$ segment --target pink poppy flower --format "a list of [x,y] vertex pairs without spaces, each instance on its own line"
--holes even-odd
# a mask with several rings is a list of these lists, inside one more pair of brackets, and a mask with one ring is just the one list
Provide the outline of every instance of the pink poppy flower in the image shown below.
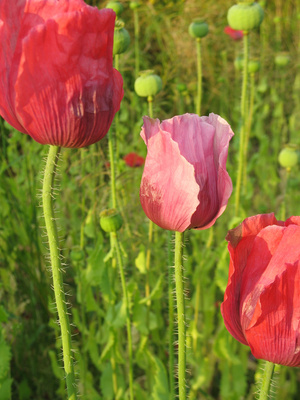
[[132,168],[139,167],[143,165],[144,165],[145,159],[141,156],[135,153],[130,153],[123,157],[123,158],[125,162],[128,166]]
[[241,30],[236,30],[230,27],[231,26],[226,26],[224,29],[224,33],[231,37],[233,40],[237,41],[242,39],[243,37],[243,31]]
[[273,213],[250,217],[246,219],[236,228],[229,231],[227,237],[230,260],[228,284],[225,292],[224,301],[221,306],[221,310],[225,325],[231,335],[243,344],[250,346],[252,354],[259,359],[263,359],[278,364],[290,366],[300,366],[300,225],[300,217],[291,217],[285,222],[277,221]]
[[7,122],[22,133],[28,134],[39,143],[68,147],[80,147],[87,146],[98,141],[106,135],[123,96],[123,81],[121,75],[113,67],[112,57],[115,13],[109,9],[98,10],[97,8],[88,6],[83,0],[19,0],[13,4],[10,0],[1,0],[0,5],[0,113]]
[[212,113],[207,117],[200,117],[195,114],[188,114],[177,116],[163,122],[145,117],[141,135],[147,147],[147,155],[140,188],[140,200],[145,213],[157,225],[165,229],[182,232],[188,229],[208,229],[224,211],[232,191],[232,182],[226,170],[226,163],[228,152],[228,146],[233,133],[228,123],[218,115]]

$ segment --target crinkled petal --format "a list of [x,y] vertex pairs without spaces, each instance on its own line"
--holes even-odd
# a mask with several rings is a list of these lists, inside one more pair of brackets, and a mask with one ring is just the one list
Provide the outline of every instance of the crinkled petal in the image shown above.
[[233,337],[234,337],[243,344],[247,344],[243,331],[241,323],[240,314],[241,288],[243,274],[245,269],[248,257],[251,252],[256,235],[265,227],[271,225],[278,223],[273,213],[253,216],[246,219],[236,228],[229,231],[226,238],[229,243],[228,248],[230,255],[230,261],[228,282],[224,297],[224,300],[221,306],[221,311],[224,321],[226,327]]
[[254,315],[249,328],[245,332],[246,337],[254,356],[277,364],[300,367],[300,299],[299,295],[300,291],[300,269],[299,260],[293,264],[285,264],[282,274],[277,276],[274,281],[264,288],[257,303]]

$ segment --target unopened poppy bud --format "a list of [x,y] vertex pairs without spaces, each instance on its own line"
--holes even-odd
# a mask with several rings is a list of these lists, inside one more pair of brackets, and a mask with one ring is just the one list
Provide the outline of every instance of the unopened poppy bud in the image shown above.
[[280,151],[278,159],[280,165],[284,168],[290,169],[296,165],[297,165],[298,161],[298,155],[295,148],[291,147],[287,147],[283,149]]
[[124,23],[122,21],[118,20],[116,23],[114,33],[113,54],[114,56],[118,54],[121,54],[125,52],[129,46],[130,42],[130,36],[128,32],[124,27]]
[[137,1],[131,1],[129,5],[130,9],[134,10],[140,7],[141,4]]
[[73,262],[77,262],[83,260],[84,258],[84,254],[83,250],[79,249],[73,249],[70,254],[70,257]]
[[117,17],[119,17],[123,11],[124,9],[123,5],[119,2],[115,1],[112,1],[107,3],[106,8],[112,9],[116,14]]
[[284,67],[288,65],[290,61],[290,58],[288,54],[284,53],[279,53],[281,54],[277,54],[275,58],[275,64],[279,67]]
[[123,223],[122,217],[118,211],[114,209],[109,209],[102,211],[100,214],[100,225],[102,229],[106,232],[110,233],[111,232],[117,232],[121,227]]
[[260,68],[260,62],[257,60],[250,60],[248,64],[248,71],[250,74],[254,74],[254,73],[258,72],[258,71]]
[[136,79],[134,86],[135,91],[139,97],[147,97],[156,95],[162,88],[162,82],[161,78],[157,75],[153,73],[155,71],[149,70],[139,73],[142,75]]
[[178,92],[182,93],[186,91],[187,89],[187,85],[183,83],[178,83],[176,87],[178,91]]
[[201,38],[205,37],[208,33],[209,30],[208,25],[206,22],[202,21],[193,21],[189,26],[189,33],[192,37],[197,38]]
[[239,3],[233,6],[228,10],[227,17],[228,22],[230,27],[234,29],[239,30],[248,31],[259,27],[263,19],[264,15],[263,9],[258,3],[252,2],[242,2],[244,3]]

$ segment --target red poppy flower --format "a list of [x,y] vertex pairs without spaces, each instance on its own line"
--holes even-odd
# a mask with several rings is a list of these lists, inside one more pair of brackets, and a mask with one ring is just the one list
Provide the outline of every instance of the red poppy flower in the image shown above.
[[200,117],[195,114],[188,114],[177,116],[163,122],[145,117],[141,135],[147,146],[147,155],[140,190],[140,198],[142,206],[148,218],[162,228],[182,232],[188,229],[205,229],[213,225],[216,220],[224,211],[232,191],[232,185],[231,180],[226,170],[226,163],[228,152],[228,146],[233,133],[227,122],[219,116],[211,113],[208,117]]
[[133,168],[135,167],[139,167],[143,165],[144,165],[145,159],[141,156],[135,153],[130,153],[123,157],[125,162],[128,166]]
[[243,31],[241,30],[236,30],[230,27],[231,26],[226,26],[224,29],[224,33],[231,37],[233,40],[237,41],[242,39],[243,37]]
[[300,366],[300,264],[300,217],[291,217],[285,222],[277,221],[273,214],[263,214],[245,219],[241,225],[228,232],[227,238],[230,255],[229,279],[221,309],[226,327],[233,337],[245,345],[249,345],[254,356],[275,363],[290,366]]
[[0,4],[0,113],[14,128],[30,136],[39,143],[68,147],[80,147],[87,146],[98,141],[105,136],[118,109],[123,95],[123,83],[121,75],[114,69],[112,56],[115,14],[111,9],[100,10],[89,6],[82,0],[19,0],[12,5],[11,0],[2,0]]

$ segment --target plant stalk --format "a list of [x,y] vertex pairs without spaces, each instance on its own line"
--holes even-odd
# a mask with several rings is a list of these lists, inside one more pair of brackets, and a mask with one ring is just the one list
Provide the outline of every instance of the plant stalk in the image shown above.
[[258,400],[268,400],[269,398],[269,391],[272,377],[275,365],[273,363],[266,361],[262,379],[262,383],[260,388]]
[[61,329],[64,368],[66,375],[66,381],[68,397],[68,400],[77,400],[76,391],[73,358],[71,354],[71,336],[70,325],[67,310],[62,275],[60,256],[59,243],[56,222],[53,205],[54,183],[59,155],[60,151],[60,147],[54,146],[50,146],[44,174],[42,194],[42,199],[44,216],[49,244],[51,265],[56,306],[57,308],[59,324]]

